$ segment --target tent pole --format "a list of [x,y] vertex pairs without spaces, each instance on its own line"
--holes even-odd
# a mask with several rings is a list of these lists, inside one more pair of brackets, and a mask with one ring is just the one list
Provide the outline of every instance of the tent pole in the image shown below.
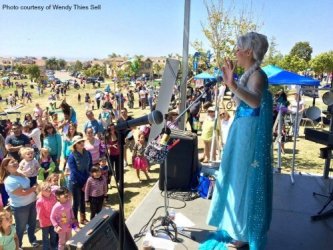
[[297,105],[297,109],[295,118],[294,122],[293,139],[294,139],[293,144],[293,152],[292,163],[291,178],[291,182],[293,185],[295,181],[294,180],[295,162],[296,144],[297,133],[296,133],[298,125],[299,111],[300,93],[300,87],[297,91],[298,96]]
[[277,119],[278,119],[278,132],[277,136],[278,142],[278,173],[281,173],[282,157],[281,159],[282,149],[282,113],[281,109],[282,107],[282,103],[279,108],[279,111]]
[[[217,161],[216,156],[216,151],[219,150],[218,139],[217,129],[220,123],[219,114],[218,95],[217,97],[218,92],[217,83],[214,88],[215,100],[215,110],[214,125],[213,134],[212,138],[210,154],[209,161],[212,162],[213,162],[213,155],[215,154],[215,159],[214,161]],[[216,144],[216,148],[215,146]]]

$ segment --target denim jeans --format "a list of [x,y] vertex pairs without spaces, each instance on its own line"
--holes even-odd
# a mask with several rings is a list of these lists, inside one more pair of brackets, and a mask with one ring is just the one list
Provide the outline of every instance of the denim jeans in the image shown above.
[[78,211],[80,207],[80,213],[85,213],[85,196],[83,190],[82,192],[82,187],[77,184],[73,183],[70,179],[69,184],[69,190],[71,191],[73,198],[73,211],[75,219],[79,218],[78,217]]
[[19,241],[19,245],[21,248],[22,244],[22,241],[25,230],[27,227],[28,239],[29,237],[29,242],[32,243],[36,241],[35,231],[36,227],[36,202],[33,202],[25,206],[19,207],[11,207],[15,220],[16,226],[15,224],[16,230],[16,231]]
[[48,226],[50,227],[43,227],[42,230],[42,240],[43,250],[47,250],[52,249],[52,250],[57,249],[58,243],[58,238],[53,226]]
[[153,97],[148,97],[148,101],[151,113],[153,110]]

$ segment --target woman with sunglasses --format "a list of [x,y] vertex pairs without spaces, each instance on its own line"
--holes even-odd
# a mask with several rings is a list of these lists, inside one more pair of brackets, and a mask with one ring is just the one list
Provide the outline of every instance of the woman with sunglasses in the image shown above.
[[62,136],[62,155],[64,158],[64,170],[67,163],[67,160],[72,151],[71,152],[71,147],[73,143],[73,138],[78,135],[83,137],[82,133],[77,131],[77,128],[75,124],[71,122],[69,123],[68,132]]
[[221,127],[222,146],[223,147],[225,146],[229,132],[229,130],[233,121],[233,119],[230,115],[226,110],[222,110],[220,113]]
[[73,198],[73,210],[75,219],[79,218],[78,217],[78,211],[80,210],[80,224],[86,224],[87,222],[85,214],[85,196],[83,188],[87,181],[90,175],[90,170],[92,166],[92,157],[89,151],[84,148],[84,144],[85,140],[80,136],[76,135],[72,140],[73,141],[72,148],[72,152],[68,158],[68,165],[70,173],[68,183],[69,181],[69,188],[72,194]]
[[37,185],[30,187],[30,182],[29,178],[25,177],[17,171],[19,165],[17,161],[13,158],[5,158],[2,162],[0,168],[0,175],[4,180],[5,188],[8,194],[11,201],[10,204],[15,220],[15,225],[17,234],[19,241],[19,247],[23,246],[22,245],[22,240],[24,233],[27,227],[28,237],[29,241],[33,247],[38,247],[37,239],[35,235],[36,223],[36,191]]

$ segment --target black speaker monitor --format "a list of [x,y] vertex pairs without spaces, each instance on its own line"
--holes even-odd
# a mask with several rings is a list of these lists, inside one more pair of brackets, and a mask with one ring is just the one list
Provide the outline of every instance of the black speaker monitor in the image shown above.
[[[109,208],[105,208],[97,215],[84,227],[66,243],[68,249],[80,249],[84,250],[99,249],[112,249],[117,250],[119,245],[119,212],[113,210]],[[124,250],[136,250],[138,249],[131,235],[126,226],[125,227]]]
[[169,151],[167,156],[166,163],[161,164],[160,167],[159,190],[164,190],[165,171],[165,166],[167,169],[167,190],[190,191],[191,187],[195,185],[197,171],[199,166],[198,161],[198,146],[197,135],[193,133],[187,131],[177,130],[172,130],[170,137],[170,140],[179,139],[179,143]]

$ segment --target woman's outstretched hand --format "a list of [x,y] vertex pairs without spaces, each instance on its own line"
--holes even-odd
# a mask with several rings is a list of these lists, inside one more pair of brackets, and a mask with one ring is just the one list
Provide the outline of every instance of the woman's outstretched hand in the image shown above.
[[228,86],[231,91],[233,91],[237,89],[237,86],[235,82],[234,81],[234,77],[233,79],[234,73],[234,69],[235,71],[236,63],[234,66],[234,63],[228,58],[224,60],[224,64],[222,68],[223,76],[224,83]]

